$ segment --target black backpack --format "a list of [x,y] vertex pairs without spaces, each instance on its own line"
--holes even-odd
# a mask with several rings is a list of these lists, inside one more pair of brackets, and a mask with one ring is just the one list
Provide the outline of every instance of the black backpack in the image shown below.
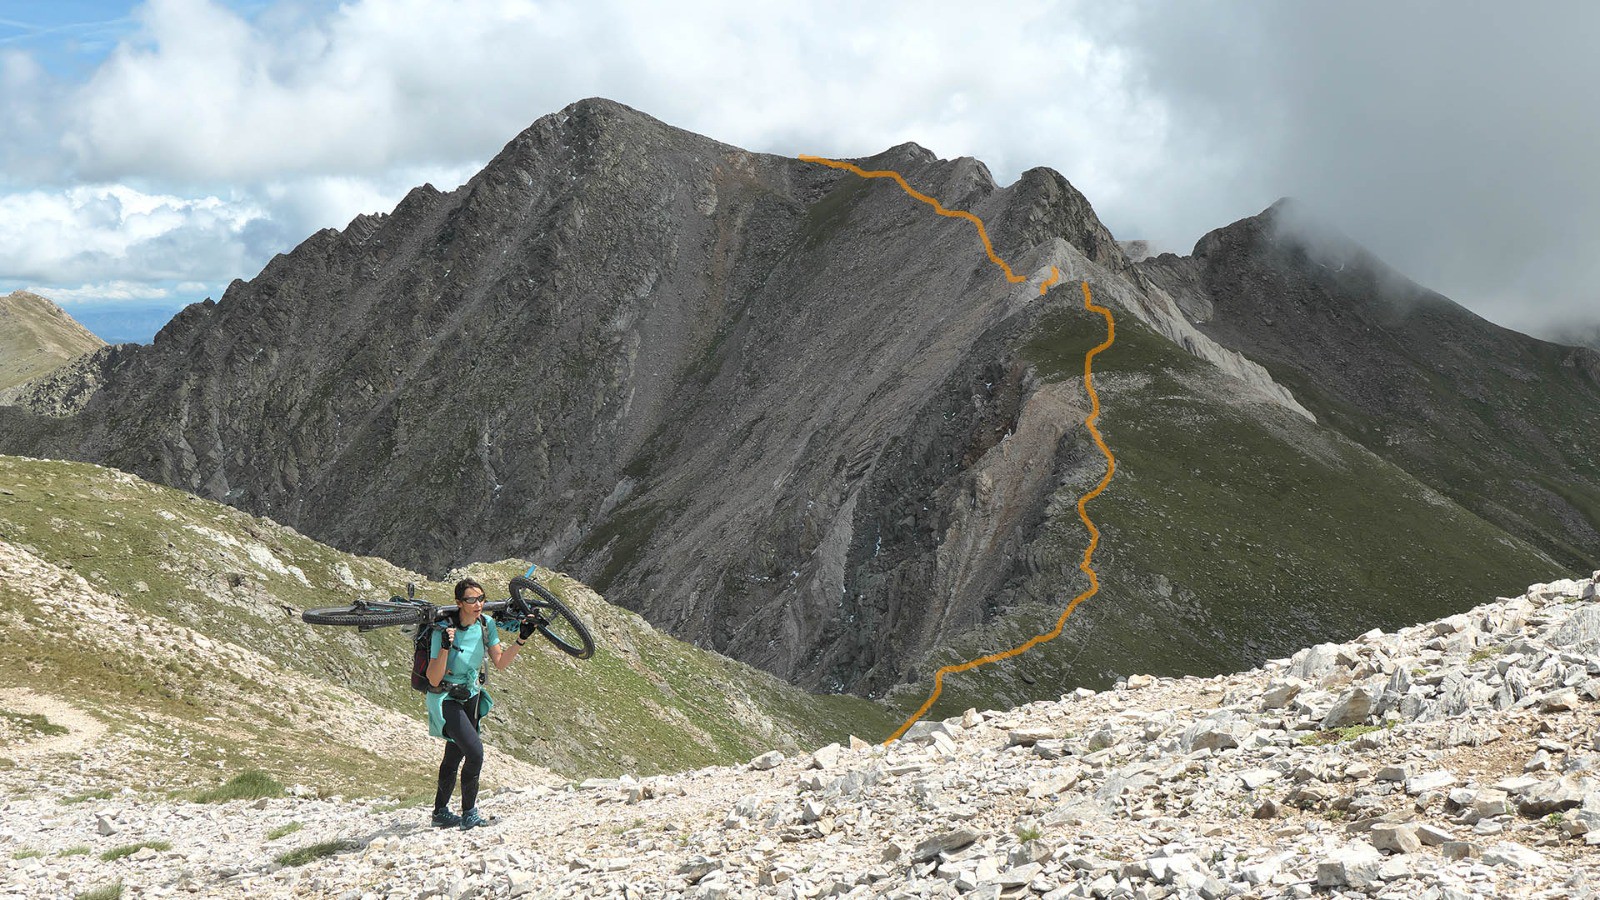
[[[441,693],[448,690],[442,678],[438,688],[430,684],[426,675],[426,670],[430,661],[431,639],[435,626],[419,626],[414,643],[414,655],[411,673],[411,685],[414,690],[429,693]],[[483,632],[482,637],[486,651],[489,641],[487,616],[480,614],[478,620]],[[457,622],[455,614],[451,612],[446,623],[447,627]],[[481,671],[480,682],[484,679]]]

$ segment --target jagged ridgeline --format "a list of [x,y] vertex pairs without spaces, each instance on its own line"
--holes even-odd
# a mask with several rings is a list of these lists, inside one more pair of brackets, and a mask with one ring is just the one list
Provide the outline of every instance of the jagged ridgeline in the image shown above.
[[[5,716],[27,725],[18,697],[41,699],[42,728],[56,726],[75,710],[98,741],[127,747],[126,752],[94,755],[109,771],[53,766],[37,777],[67,795],[116,783],[140,792],[187,791],[254,769],[328,793],[394,795],[432,788],[440,742],[428,737],[419,695],[409,687],[410,642],[396,627],[359,635],[355,629],[305,626],[299,610],[399,592],[408,580],[420,581],[419,595],[448,603],[451,584],[429,581],[376,558],[347,555],[266,520],[115,471],[87,464],[0,457],[0,603],[9,638],[0,649],[8,696]],[[492,782],[512,784],[544,779],[535,765],[569,777],[667,771],[744,760],[775,746],[796,748],[888,728],[888,717],[870,702],[847,696],[811,697],[769,675],[661,635],[632,613],[616,609],[567,575],[541,570],[538,576],[591,624],[601,648],[582,663],[534,641],[515,665],[490,677],[497,699],[491,751],[510,753],[487,767]],[[528,568],[524,561],[506,561],[467,569],[503,598],[506,581]],[[28,639],[46,633],[71,639]]]
[[[1105,431],[1121,468],[1091,512],[1106,531],[1098,557],[1106,586],[1047,651],[950,684],[952,708],[1045,696],[1128,672],[1230,671],[1317,641],[1418,621],[1598,561],[1595,457],[1533,414],[1518,419],[1518,471],[1488,486],[1467,474],[1498,458],[1471,447],[1469,424],[1428,444],[1448,465],[1420,466],[1397,429],[1415,409],[1381,405],[1347,417],[1340,395],[1248,342],[1233,341],[1216,323],[1258,313],[1236,295],[1277,288],[1262,274],[1231,279],[1130,263],[1083,196],[1055,171],[1034,169],[1001,188],[977,160],[942,161],[911,143],[858,162],[899,171],[919,190],[984,218],[997,249],[1030,283],[1010,285],[984,256],[970,224],[936,216],[889,182],[719,144],[607,101],[587,100],[539,120],[457,191],[417,188],[392,212],[319,233],[222,297],[184,310],[148,347],[104,357],[97,389],[78,414],[52,419],[0,408],[0,442],[18,452],[98,461],[278,520],[332,545],[438,574],[466,562],[526,556],[560,566],[667,631],[814,689],[882,694],[944,662],[1042,631],[1085,583],[1076,566],[1087,538],[1072,502],[1104,469],[1083,428],[1082,352],[1105,338],[1100,317],[1081,314],[1080,279],[1118,316],[1118,343],[1101,357]],[[1502,346],[1489,333],[1472,351],[1415,368],[1441,390],[1475,381],[1448,366],[1503,369]],[[1600,406],[1591,354],[1564,370],[1560,401],[1572,421],[1596,421]],[[1398,342],[1375,340],[1370,353],[1330,357],[1326,365],[1399,366]],[[1463,408],[1486,415],[1527,396],[1489,391]],[[1263,265],[1297,271],[1321,264],[1307,254],[1279,253]],[[1035,287],[1054,264],[1065,280],[1041,300]],[[1351,304],[1360,286],[1324,298]]]

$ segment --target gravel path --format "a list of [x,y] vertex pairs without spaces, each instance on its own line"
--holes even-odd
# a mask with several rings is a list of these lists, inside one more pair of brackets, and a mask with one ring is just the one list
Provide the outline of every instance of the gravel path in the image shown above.
[[[1394,900],[1520,897],[1600,898],[1600,608],[1593,578],[1549,584],[1445,620],[1310,648],[1252,671],[1209,679],[1132,677],[1114,689],[919,725],[894,746],[825,747],[797,759],[769,753],[746,764],[645,779],[592,780],[572,787],[541,784],[490,793],[480,805],[499,821],[468,833],[427,828],[425,808],[295,797],[205,806],[120,797],[67,804],[58,796],[15,796],[0,808],[1,897],[61,896],[120,880],[126,897],[550,898],[1065,898],[1380,897]],[[330,854],[296,866],[278,861],[287,851],[332,842]],[[107,862],[102,853],[144,842],[157,844]]]

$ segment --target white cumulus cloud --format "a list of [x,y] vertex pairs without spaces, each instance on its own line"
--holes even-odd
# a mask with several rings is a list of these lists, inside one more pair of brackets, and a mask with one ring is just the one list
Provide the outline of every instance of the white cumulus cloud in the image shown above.
[[[766,4],[721,0],[650,4],[627,0],[261,0],[145,0],[115,48],[87,74],[40,63],[37,41],[0,50],[0,197],[22,225],[0,224],[0,284],[50,273],[55,283],[245,278],[319,228],[344,225],[355,213],[385,211],[422,180],[453,188],[538,117],[587,96],[610,97],[678,126],[756,151],[862,157],[913,140],[944,156],[978,156],[1003,183],[1037,164],[1056,168],[1085,193],[1115,233],[1184,249],[1204,231],[1256,212],[1284,193],[1300,196],[1412,275],[1504,320],[1530,324],[1556,305],[1587,316],[1600,224],[1592,162],[1599,130],[1585,103],[1597,69],[1600,8],[1572,0],[1462,12],[1449,3],[1254,4],[1125,0],[1010,0],[985,6],[954,0]],[[165,201],[139,212],[111,186]]]
[[1123,58],[1087,38],[1078,3],[1020,2],[982,14],[954,0],[890,3],[869,11],[835,0],[778,7],[714,0],[658,5],[606,0],[584,5],[523,0],[357,0],[333,6],[278,0],[246,14],[214,0],[149,0],[134,9],[134,27],[96,69],[77,82],[54,80],[25,54],[0,56],[0,81],[21,99],[0,113],[1,176],[0,281],[103,286],[111,281],[214,284],[252,275],[269,259],[322,227],[341,227],[358,213],[387,211],[416,183],[454,188],[538,117],[589,95],[617,99],[673,124],[748,148],[784,154],[867,155],[912,139],[946,156],[979,155],[1003,181],[1032,165],[1055,163],[1097,198],[1116,195],[1138,182],[1127,173],[1157,164],[1163,111],[1128,92]]
[[[0,272],[6,280],[25,279],[52,282],[69,282],[130,276],[133,272],[142,280],[192,279],[203,276],[213,281],[239,262],[240,239],[254,222],[264,219],[267,213],[255,204],[232,202],[216,196],[189,198],[164,194],[148,194],[118,183],[0,194]],[[217,259],[213,252],[218,247],[236,249]]]

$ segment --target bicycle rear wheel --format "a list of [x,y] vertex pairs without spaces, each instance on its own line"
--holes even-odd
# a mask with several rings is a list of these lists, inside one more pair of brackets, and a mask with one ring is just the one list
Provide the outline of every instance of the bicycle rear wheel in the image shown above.
[[369,628],[408,624],[420,624],[429,620],[428,611],[415,604],[375,601],[357,601],[349,606],[341,607],[309,609],[302,612],[302,620],[308,624],[329,625],[350,625]]
[[[512,604],[527,603],[533,607],[533,613],[539,620],[537,630],[557,648],[578,659],[590,659],[594,653],[595,645],[589,631],[582,621],[560,600],[549,590],[530,579],[519,577],[511,581]],[[533,594],[532,598],[522,597],[523,590]]]

